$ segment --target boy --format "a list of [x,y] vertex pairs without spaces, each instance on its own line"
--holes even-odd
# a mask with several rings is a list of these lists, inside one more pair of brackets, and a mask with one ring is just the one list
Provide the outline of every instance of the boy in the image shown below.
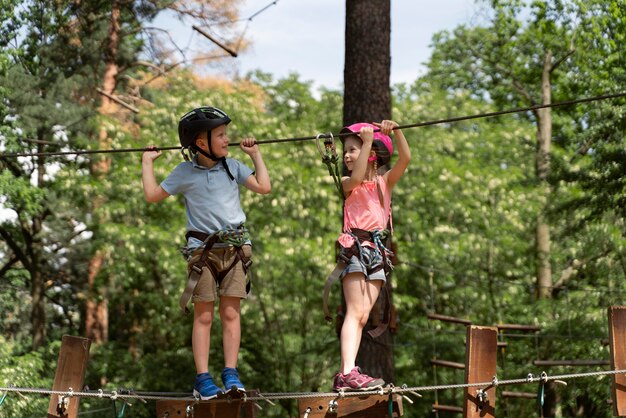
[[215,383],[208,371],[211,326],[214,318],[214,305],[219,293],[219,312],[223,327],[223,343],[225,366],[221,376],[226,390],[245,390],[239,378],[236,368],[241,337],[240,316],[240,300],[246,298],[246,271],[250,264],[251,246],[247,231],[243,225],[246,219],[240,204],[239,184],[257,193],[266,194],[271,191],[270,179],[258,146],[252,137],[241,140],[240,149],[251,157],[255,172],[236,159],[227,158],[229,140],[226,129],[231,120],[224,111],[211,107],[200,107],[189,112],[180,119],[178,129],[181,146],[193,155],[192,161],[181,162],[159,186],[154,175],[153,162],[162,154],[157,150],[148,150],[142,156],[142,179],[145,198],[149,202],[158,202],[173,194],[184,193],[187,221],[187,247],[189,280],[180,301],[181,307],[185,309],[190,296],[194,305],[194,318],[192,336],[192,347],[197,374],[194,386],[194,396],[199,396],[203,400],[211,399],[223,392]]

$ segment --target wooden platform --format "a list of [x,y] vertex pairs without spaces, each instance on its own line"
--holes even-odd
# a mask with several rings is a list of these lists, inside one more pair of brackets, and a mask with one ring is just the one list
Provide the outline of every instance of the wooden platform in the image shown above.
[[[156,402],[156,418],[185,418],[189,417],[198,418],[255,418],[257,409],[252,401],[244,402],[243,399],[234,399],[230,400],[224,399],[218,400],[198,401],[191,399],[183,399],[179,400],[160,400]],[[250,397],[258,396],[259,390],[248,390],[246,394]]]
[[393,394],[390,399],[390,395],[375,395],[353,396],[342,398],[316,397],[310,398],[300,398],[298,401],[299,417],[316,418],[372,418],[389,417],[389,402],[392,401],[392,417],[403,417],[402,397],[397,394]]

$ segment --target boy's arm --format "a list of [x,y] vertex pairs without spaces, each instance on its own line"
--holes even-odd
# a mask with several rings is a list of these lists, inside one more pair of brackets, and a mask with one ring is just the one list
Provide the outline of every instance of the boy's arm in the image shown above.
[[170,195],[159,185],[158,185],[154,174],[153,163],[161,154],[160,151],[151,150],[143,153],[142,160],[142,182],[145,200],[152,203],[159,202]]
[[396,147],[398,151],[398,159],[391,169],[385,174],[388,186],[392,189],[404,173],[411,159],[411,153],[406,139],[403,133],[400,129],[392,130],[399,125],[392,121],[385,121],[380,124],[374,124],[380,127],[382,132],[388,135],[393,131],[395,139]]
[[268,194],[271,190],[271,183],[268,171],[265,164],[258,146],[253,138],[247,138],[241,141],[240,147],[245,153],[249,155],[252,160],[254,166],[255,172],[253,175],[248,176],[244,184],[245,187],[259,194]]

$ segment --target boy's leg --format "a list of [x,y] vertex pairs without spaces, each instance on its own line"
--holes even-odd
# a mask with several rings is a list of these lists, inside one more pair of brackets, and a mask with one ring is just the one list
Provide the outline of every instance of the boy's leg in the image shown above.
[[192,334],[192,344],[195,366],[198,374],[208,372],[208,364],[210,344],[210,333],[214,316],[214,302],[194,302],[194,320]]
[[363,273],[349,273],[343,278],[342,283],[347,309],[342,328],[340,337],[341,343],[341,364],[340,373],[347,374],[356,366],[355,362],[359,347],[363,328],[366,324],[371,310],[378,297],[382,283],[382,280],[365,280]]
[[241,382],[236,368],[240,346],[241,336],[240,309],[240,298],[229,296],[222,296],[220,299],[220,315],[223,326],[223,344],[225,363],[225,367],[221,375],[222,381],[226,390],[230,390],[235,389],[239,391],[245,391],[244,385]]
[[241,336],[240,307],[240,297],[220,296],[220,318],[222,322],[223,330],[223,348],[224,352],[225,366],[229,368],[236,368],[240,346]]

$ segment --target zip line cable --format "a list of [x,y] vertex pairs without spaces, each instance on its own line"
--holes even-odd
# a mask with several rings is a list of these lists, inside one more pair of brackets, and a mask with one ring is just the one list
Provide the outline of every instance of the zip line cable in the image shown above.
[[[490,112],[428,121],[398,126],[392,129],[404,129],[415,128],[482,118],[486,118],[515,113],[520,113],[549,108],[553,108],[611,99],[626,97],[626,92],[608,94],[547,104]],[[57,152],[21,153],[8,153],[0,154],[0,158],[33,157],[98,154],[136,152],[145,152],[150,148],[127,148],[125,149],[97,150],[63,151]],[[255,144],[263,144],[291,142],[311,140],[339,138],[351,135],[353,133],[343,133],[335,134],[329,133],[310,136],[264,140],[257,140]],[[182,148],[178,146],[176,147],[155,147],[151,149],[158,151],[173,150],[179,150]],[[239,146],[241,143],[230,143],[229,146]]]

